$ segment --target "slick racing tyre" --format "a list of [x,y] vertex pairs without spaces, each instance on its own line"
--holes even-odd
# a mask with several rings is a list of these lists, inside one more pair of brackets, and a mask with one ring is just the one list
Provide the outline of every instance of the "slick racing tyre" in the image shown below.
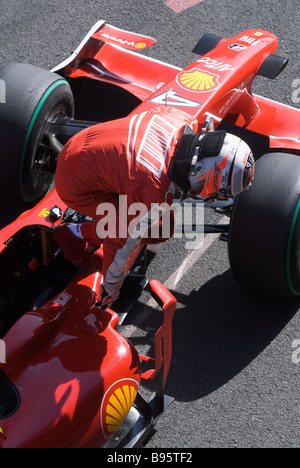
[[282,297],[294,297],[300,295],[300,157],[292,154],[276,153],[270,153],[261,157],[256,164],[254,180],[250,188],[239,195],[235,203],[231,222],[229,238],[229,261],[234,276],[239,283],[256,291]]
[[1,200],[6,200],[21,203],[33,202],[39,199],[46,193],[54,179],[54,170],[49,170],[49,161],[55,159],[54,151],[46,141],[46,132],[50,122],[59,116],[68,116],[73,117],[74,111],[74,102],[71,90],[67,82],[58,75],[28,64],[12,63],[6,65],[0,69],[0,81],[5,84],[5,101],[0,104],[0,140],[1,144],[0,155],[1,172],[0,187]]

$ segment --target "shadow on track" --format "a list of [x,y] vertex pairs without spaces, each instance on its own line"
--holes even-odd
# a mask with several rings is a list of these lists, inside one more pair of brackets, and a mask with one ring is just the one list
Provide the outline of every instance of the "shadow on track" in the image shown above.
[[[178,401],[193,401],[213,392],[237,375],[255,359],[276,337],[284,328],[300,308],[300,299],[280,299],[260,296],[250,292],[239,286],[233,278],[230,269],[224,273],[210,280],[197,291],[192,292],[189,296],[184,295],[177,291],[173,292],[178,302],[179,307],[175,314],[173,325],[173,355],[170,373],[167,381],[166,392]],[[137,347],[149,342],[161,322],[161,315],[151,312],[148,316],[142,327],[148,336],[130,338],[133,345]],[[148,354],[154,355],[153,346]],[[152,386],[147,383],[146,388]]]

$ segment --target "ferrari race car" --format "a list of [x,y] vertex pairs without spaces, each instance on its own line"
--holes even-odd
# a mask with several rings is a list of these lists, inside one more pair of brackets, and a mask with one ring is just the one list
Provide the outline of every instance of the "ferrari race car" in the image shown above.
[[[231,199],[222,199],[203,204],[222,215],[228,222],[191,227],[209,233],[218,233],[227,242],[230,266],[237,281],[248,288],[273,295],[292,297],[300,295],[300,111],[252,93],[252,84],[257,74],[274,80],[284,69],[288,61],[275,55],[278,41],[272,33],[257,29],[245,31],[230,39],[204,34],[194,48],[197,59],[184,70],[137,53],[153,45],[155,39],[115,28],[104,21],[98,21],[74,53],[50,72],[28,64],[11,63],[0,68],[0,81],[5,84],[5,103],[0,104],[1,166],[1,196],[3,200],[29,206],[18,218],[0,231],[0,336],[7,350],[0,372],[0,447],[131,447],[141,444],[171,399],[163,394],[171,359],[171,330],[176,301],[163,285],[154,280],[148,282],[145,276],[150,253],[145,247],[135,252],[128,265],[128,274],[120,298],[112,309],[103,310],[98,306],[101,290],[101,273],[88,274],[63,259],[53,238],[53,231],[60,223],[84,221],[84,215],[73,211],[61,201],[52,185],[58,156],[65,143],[74,135],[88,126],[147,110],[154,106],[171,106],[189,112],[198,120],[200,133],[222,129],[241,137],[251,148],[256,159],[255,177],[250,189]],[[155,338],[155,358],[142,356],[118,330],[132,302],[145,287],[154,295],[164,310],[164,321]],[[140,380],[157,377],[157,391],[147,400],[141,395]]]

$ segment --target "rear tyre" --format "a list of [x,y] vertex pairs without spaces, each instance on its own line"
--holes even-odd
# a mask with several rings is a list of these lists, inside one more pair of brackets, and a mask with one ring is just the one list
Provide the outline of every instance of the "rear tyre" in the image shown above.
[[249,190],[243,192],[237,197],[231,222],[229,240],[229,261],[234,276],[239,283],[256,291],[282,297],[295,297],[300,295],[300,157],[292,154],[276,153],[271,153],[265,155],[257,161],[254,180]]
[[49,171],[49,160],[54,157],[53,150],[46,144],[45,137],[49,123],[59,116],[74,116],[74,102],[71,90],[67,82],[58,75],[28,64],[12,63],[0,68],[0,78],[5,84],[5,103],[0,105],[0,155],[1,173],[0,194],[2,199],[22,203],[33,202],[39,199],[46,193],[54,179],[54,174]]

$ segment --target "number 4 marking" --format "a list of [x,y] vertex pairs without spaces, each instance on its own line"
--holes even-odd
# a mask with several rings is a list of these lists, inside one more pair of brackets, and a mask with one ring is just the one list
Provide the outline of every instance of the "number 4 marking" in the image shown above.
[[157,96],[151,99],[150,98],[150,102],[161,105],[166,105],[182,107],[187,107],[196,108],[202,105],[201,104],[201,103],[190,100],[178,95],[178,92],[171,90],[168,91]]

